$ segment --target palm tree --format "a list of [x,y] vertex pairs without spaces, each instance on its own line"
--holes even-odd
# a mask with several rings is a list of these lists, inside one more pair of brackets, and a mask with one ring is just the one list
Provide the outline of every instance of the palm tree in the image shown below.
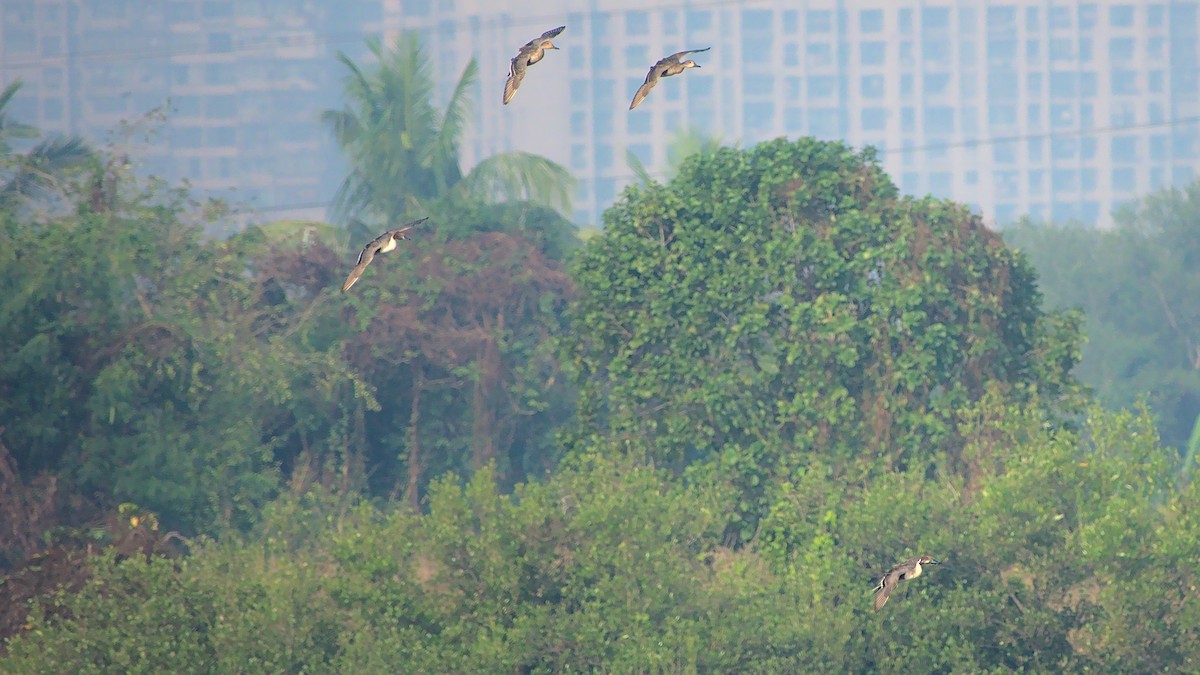
[[[704,156],[713,154],[723,146],[723,138],[719,135],[709,135],[692,128],[681,128],[674,132],[667,145],[667,167],[663,173],[664,181],[670,181],[677,173],[684,160],[694,155]],[[626,162],[641,183],[647,185],[655,181],[649,170],[634,153],[626,150]]]
[[67,169],[83,165],[93,154],[83,140],[77,136],[53,136],[42,140],[23,153],[15,151],[13,141],[38,139],[40,132],[33,126],[12,120],[7,109],[10,103],[23,84],[22,80],[14,80],[0,94],[0,206],[49,197],[61,186],[60,178]]
[[326,110],[321,116],[350,160],[351,170],[334,199],[334,217],[351,221],[367,217],[395,222],[430,207],[431,203],[442,199],[489,202],[525,200],[569,213],[573,178],[562,166],[539,156],[519,151],[489,156],[465,174],[460,164],[459,144],[472,109],[468,92],[478,78],[478,65],[473,58],[462,72],[444,109],[439,112],[432,103],[435,87],[430,65],[415,35],[400,38],[392,49],[385,50],[376,37],[366,42],[379,64],[367,71],[340,52],[338,58],[349,72],[344,89],[348,102],[341,110]]

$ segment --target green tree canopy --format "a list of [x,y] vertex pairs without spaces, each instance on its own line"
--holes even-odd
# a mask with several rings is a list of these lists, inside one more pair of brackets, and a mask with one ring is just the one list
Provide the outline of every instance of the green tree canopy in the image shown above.
[[[580,296],[570,311],[575,331],[566,355],[579,373],[581,417],[575,444],[603,441],[634,447],[677,469],[698,460],[713,461],[739,478],[750,497],[767,481],[789,475],[810,456],[821,456],[841,467],[926,470],[938,464],[952,443],[955,410],[996,385],[1016,396],[1037,390],[1050,399],[1073,390],[1069,375],[1079,340],[1071,321],[1042,314],[1032,269],[964,208],[946,201],[903,199],[867,151],[858,155],[842,144],[803,139],[767,142],[747,151],[726,150],[689,161],[670,184],[630,188],[606,215],[606,231],[584,245],[574,269]],[[750,498],[748,511],[761,508]]]
[[1200,302],[1200,235],[1200,181],[1181,189],[1170,189],[1152,195],[1117,212],[1113,229],[1101,231],[1068,225],[1023,223],[1005,231],[1005,239],[1021,249],[1038,269],[1048,306],[1056,308],[1081,308],[1086,315],[1088,340],[1077,372],[1082,382],[1094,388],[1101,401],[1113,407],[1129,407],[1144,395],[1161,419],[1161,432],[1166,443],[1179,448],[1186,447],[1200,416]]

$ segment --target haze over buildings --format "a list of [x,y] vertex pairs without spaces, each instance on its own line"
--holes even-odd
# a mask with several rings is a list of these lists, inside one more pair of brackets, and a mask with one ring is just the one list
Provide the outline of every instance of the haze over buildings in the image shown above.
[[[481,81],[475,90],[477,123],[462,149],[468,164],[497,151],[518,150],[540,153],[565,165],[580,179],[574,219],[592,225],[634,175],[624,158],[629,150],[656,173],[666,165],[669,133],[686,125],[745,146],[775,137],[808,135],[879,147],[885,168],[905,192],[947,196],[974,206],[996,223],[1010,222],[1021,215],[1107,225],[1111,208],[1148,191],[1195,179],[1200,158],[1200,1],[1066,2],[1039,0],[786,0],[737,2],[604,0],[531,3],[506,0],[231,1],[227,0],[4,0],[0,5],[0,83],[20,77],[28,83],[12,107],[13,117],[48,131],[76,132],[97,139],[119,122],[170,100],[174,109],[160,142],[145,152],[150,169],[216,193],[235,188],[270,217],[300,213],[320,217],[344,172],[337,149],[317,119],[321,110],[341,105],[339,49],[362,59],[364,37],[417,29],[425,38],[446,95],[469,58],[479,58]],[[509,107],[499,101],[509,60],[521,43],[564,22],[568,29],[555,41],[563,48],[532,68]],[[662,82],[636,112],[627,112],[629,100],[653,61],[676,50],[712,46],[696,59],[705,67]]]

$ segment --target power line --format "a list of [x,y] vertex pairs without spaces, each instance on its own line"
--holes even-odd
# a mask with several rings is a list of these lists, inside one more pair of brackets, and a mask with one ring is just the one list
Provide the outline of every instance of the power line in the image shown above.
[[[876,148],[880,158],[889,155],[903,155],[912,153],[988,146],[1039,139],[1049,139],[1061,137],[1097,136],[1128,131],[1174,127],[1200,123],[1200,116],[1171,119],[1162,121],[1094,128],[1084,128],[991,137],[917,146],[904,146],[894,149]],[[327,208],[333,204],[332,200],[242,208],[232,210],[237,214],[270,212],[316,208]],[[627,180],[639,178],[637,174],[632,173],[612,176],[597,176],[597,178],[608,178],[616,180]],[[662,176],[663,172],[651,172],[652,176]]]
[[[150,61],[192,56],[239,56],[263,53],[279,48],[289,49],[299,47],[344,44],[386,31],[365,31],[311,32],[298,29],[267,33],[255,39],[259,42],[273,41],[303,32],[306,40],[289,44],[260,44],[248,47],[221,49],[175,50],[169,48],[138,51],[114,50],[98,50],[60,56],[8,61],[2,65],[6,68],[44,67],[75,62],[116,63],[126,61]],[[477,16],[452,19],[434,19],[414,25],[396,26],[388,29],[402,32],[406,31],[468,26],[477,21],[497,30],[504,30],[514,27],[537,27],[564,20],[564,16],[573,12],[560,12],[535,16],[523,16],[510,20],[507,13],[491,15],[484,20]],[[730,1],[706,0],[698,2],[677,1],[653,6],[632,8],[638,11],[650,12],[677,9],[699,9],[730,6]],[[629,9],[598,9],[587,12],[589,19],[595,16],[623,13]],[[736,3],[735,8],[753,6],[770,0],[742,0]],[[514,54],[519,45],[513,45]]]

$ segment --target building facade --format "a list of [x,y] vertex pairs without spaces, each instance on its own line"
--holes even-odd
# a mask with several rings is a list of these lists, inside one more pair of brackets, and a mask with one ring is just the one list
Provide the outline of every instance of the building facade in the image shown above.
[[[94,136],[170,97],[173,109],[165,141],[152,152],[166,175],[211,190],[239,189],[268,211],[316,210],[333,195],[344,168],[318,118],[320,110],[341,105],[338,49],[360,55],[364,36],[416,30],[424,37],[445,97],[470,57],[479,61],[475,125],[462,149],[468,164],[502,150],[532,151],[562,163],[579,179],[574,216],[579,224],[597,224],[622,187],[636,179],[626,157],[632,154],[659,176],[667,165],[671,132],[687,127],[745,147],[769,138],[809,136],[877,147],[883,165],[904,192],[949,197],[971,205],[1000,225],[1023,216],[1108,226],[1113,208],[1150,191],[1196,179],[1200,157],[1200,0],[1061,2],[1046,0],[567,0],[537,4],[512,0],[374,0],[355,3],[204,0],[6,0],[0,4],[0,78],[24,77],[28,85],[13,117],[51,131],[72,131]],[[532,68],[510,106],[500,104],[509,60],[524,41],[563,23],[560,49]],[[713,47],[696,57],[703,67],[662,82],[635,112],[626,108],[651,63],[674,50]]]

